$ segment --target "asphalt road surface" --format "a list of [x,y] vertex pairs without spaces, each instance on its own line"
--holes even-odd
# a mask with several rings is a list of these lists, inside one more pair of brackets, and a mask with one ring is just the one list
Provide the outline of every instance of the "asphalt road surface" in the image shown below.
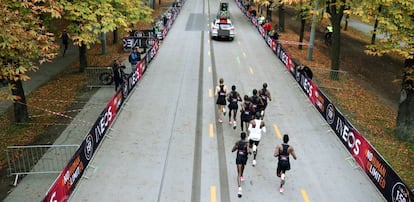
[[[110,138],[105,139],[85,173],[72,195],[69,201],[235,201],[319,201],[384,201],[380,193],[360,169],[356,168],[352,158],[311,104],[293,79],[262,39],[257,31],[237,7],[234,1],[229,1],[229,8],[236,31],[236,38],[232,41],[211,41],[209,34],[209,25],[218,10],[219,1],[188,0],[184,6],[158,53],[135,90],[125,104],[120,114],[108,134]],[[219,78],[223,78],[227,86],[235,85],[242,96],[246,94],[250,95],[254,88],[260,89],[263,82],[267,82],[273,98],[266,111],[265,121],[267,128],[267,133],[263,135],[258,149],[257,166],[252,168],[250,156],[244,174],[246,179],[243,183],[243,198],[237,198],[237,190],[235,154],[230,151],[234,143],[239,139],[240,127],[235,130],[225,120],[222,124],[217,122],[217,113],[213,92]],[[285,192],[281,195],[278,190],[279,180],[275,174],[277,161],[273,156],[274,149],[281,141],[281,135],[285,133],[290,135],[290,144],[295,148],[298,160],[291,159],[291,170],[287,174]]]

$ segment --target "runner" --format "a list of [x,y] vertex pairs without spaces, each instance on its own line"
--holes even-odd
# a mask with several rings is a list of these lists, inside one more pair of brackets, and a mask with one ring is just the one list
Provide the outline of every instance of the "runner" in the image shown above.
[[255,119],[250,122],[248,130],[249,132],[249,147],[252,148],[253,154],[253,158],[252,165],[253,167],[256,166],[256,160],[257,152],[257,148],[261,139],[262,132],[265,133],[266,133],[266,129],[265,124],[263,120],[261,120],[260,112],[257,112],[255,116]]
[[[234,85],[230,88],[232,88],[232,91],[229,93],[227,98],[229,102],[228,109],[229,107],[229,124],[233,124],[233,129],[236,129],[237,124],[236,119],[238,107],[238,102],[242,100],[239,93],[236,90],[236,86]],[[231,117],[233,111],[233,122],[231,121]]]
[[273,100],[271,99],[271,95],[269,91],[267,89],[267,83],[263,83],[263,87],[259,92],[259,94],[262,100],[263,104],[263,106],[261,106],[261,115],[263,120],[265,114],[265,110],[267,106],[268,102],[266,101],[270,100],[269,101]]
[[224,84],[224,79],[222,78],[220,78],[219,83],[218,87],[217,85],[215,91],[215,95],[217,96],[217,100],[216,102],[218,109],[218,122],[222,123],[222,117],[221,112],[223,112],[224,117],[226,113],[225,108],[226,104],[226,100],[227,88]]
[[242,197],[242,193],[241,182],[244,181],[243,173],[248,158],[248,154],[250,154],[251,153],[249,149],[249,144],[246,140],[246,134],[245,132],[241,132],[240,136],[241,138],[241,140],[237,141],[234,146],[233,145],[232,152],[233,152],[237,150],[236,161],[237,170],[238,176],[237,175],[238,191],[238,196],[239,198]]
[[264,104],[261,98],[257,95],[258,93],[257,89],[253,89],[253,94],[251,98],[252,106],[253,110],[252,111],[252,117],[253,119],[256,114],[256,112],[260,112],[260,109],[263,108]]
[[245,127],[247,131],[248,128],[248,125],[251,120],[252,102],[251,104],[250,99],[247,94],[244,97],[244,101],[242,105],[241,114],[241,131],[244,131],[244,127]]
[[280,193],[283,193],[283,186],[285,183],[285,177],[286,171],[290,170],[290,166],[289,155],[293,155],[291,156],[296,160],[297,158],[295,153],[293,147],[287,144],[289,140],[289,138],[288,134],[284,134],[283,138],[283,142],[282,144],[277,146],[274,155],[274,157],[278,157],[277,176],[281,178],[281,181],[279,189]]

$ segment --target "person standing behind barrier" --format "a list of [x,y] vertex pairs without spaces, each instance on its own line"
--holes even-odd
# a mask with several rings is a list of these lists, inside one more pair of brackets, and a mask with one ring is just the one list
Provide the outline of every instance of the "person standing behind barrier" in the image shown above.
[[114,64],[112,66],[113,73],[113,77],[115,84],[115,91],[118,91],[119,87],[122,85],[123,81],[122,75],[123,73],[121,69],[121,64],[118,58],[117,58],[115,59],[114,60]]
[[293,147],[288,144],[289,138],[288,134],[284,134],[283,138],[283,142],[282,144],[277,146],[273,156],[278,158],[277,172],[276,170],[276,172],[277,176],[281,178],[280,186],[279,189],[280,193],[283,193],[283,186],[285,183],[285,177],[286,171],[290,170],[290,165],[289,156],[292,155],[292,156],[296,161],[297,157],[294,151]]
[[224,85],[224,79],[222,78],[220,78],[218,87],[216,85],[215,94],[217,96],[217,100],[216,102],[218,110],[218,122],[222,123],[222,116],[221,114],[222,112],[224,117],[226,114],[225,108],[226,104],[226,99],[227,91],[227,86]]
[[[228,95],[227,100],[228,98],[229,104],[228,106],[229,110],[229,124],[233,124],[233,129],[236,129],[237,125],[236,119],[237,115],[238,106],[238,102],[242,100],[239,93],[236,91],[236,87],[234,84],[231,88],[232,90]],[[231,120],[232,113],[233,111],[233,122]]]
[[265,124],[263,120],[261,120],[261,116],[259,111],[255,115],[255,119],[250,122],[248,130],[249,132],[249,145],[253,152],[253,158],[252,165],[253,167],[256,166],[256,158],[258,149],[257,148],[261,139],[262,133],[266,133],[266,129]]
[[270,24],[269,20],[266,20],[262,27],[264,28],[262,29],[264,29],[266,34],[267,34],[271,31],[272,27],[271,22]]
[[64,46],[63,54],[62,56],[64,57],[66,52],[68,48],[68,44],[69,42],[70,36],[67,32],[66,29],[64,29],[60,36],[60,37],[62,41],[63,46]]
[[279,35],[277,31],[273,29],[268,33],[268,34],[271,38],[277,41],[278,39],[279,41]]
[[244,127],[245,127],[247,131],[248,127],[248,125],[251,120],[252,113],[251,115],[252,110],[252,102],[251,104],[250,99],[247,94],[244,97],[244,101],[242,105],[241,114],[241,131],[244,131]]
[[238,189],[238,198],[242,197],[242,189],[241,184],[244,179],[243,172],[244,174],[244,169],[248,159],[248,154],[250,154],[249,145],[248,141],[246,139],[246,134],[245,132],[241,132],[240,136],[241,140],[237,141],[234,146],[233,145],[232,152],[233,152],[237,150],[236,159],[237,173],[238,173],[237,177]]
[[131,65],[131,71],[134,72],[136,71],[136,66],[137,64],[140,60],[141,59],[140,54],[138,51],[138,47],[134,47],[133,51],[130,53],[129,57],[129,61]]
[[268,104],[268,100],[271,101],[272,99],[271,100],[271,95],[267,88],[267,83],[263,83],[263,87],[259,92],[259,94],[262,100],[263,104],[263,105],[260,110],[261,110],[261,116],[263,120],[265,114],[265,110]]

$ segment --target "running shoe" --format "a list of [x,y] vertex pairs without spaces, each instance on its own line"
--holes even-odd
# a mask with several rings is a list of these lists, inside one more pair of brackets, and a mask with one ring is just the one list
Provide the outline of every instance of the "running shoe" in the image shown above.
[[228,121],[229,125],[233,124],[232,123],[231,120]]
[[235,130],[237,126],[237,122],[235,120],[233,123],[233,129]]
[[240,181],[244,182],[243,181],[245,180],[243,176],[240,176]]
[[242,196],[242,189],[240,186],[238,189],[238,194],[237,194],[240,199]]
[[280,187],[279,189],[280,193],[283,193],[284,190],[283,187]]
[[283,172],[281,175],[281,185],[284,185],[285,183],[285,175]]
[[222,123],[223,122],[221,118],[220,119],[219,117],[218,122]]
[[253,160],[252,165],[254,168],[256,165],[256,160]]
[[226,115],[226,111],[224,107],[223,109],[223,115],[225,116]]

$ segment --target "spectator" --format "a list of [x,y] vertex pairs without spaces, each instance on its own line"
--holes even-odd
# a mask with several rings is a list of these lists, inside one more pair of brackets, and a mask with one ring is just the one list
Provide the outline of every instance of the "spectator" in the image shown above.
[[252,7],[250,7],[248,11],[252,17],[256,17],[257,13],[255,9]]
[[274,30],[271,30],[268,34],[269,36],[275,40],[278,40],[279,39],[279,35],[276,30],[272,29]]
[[263,16],[261,16],[257,18],[258,23],[259,25],[263,25],[264,21],[265,21],[265,17]]
[[123,80],[123,72],[122,68],[124,68],[126,67],[122,65],[119,59],[120,58],[116,58],[112,67],[113,73],[113,77],[115,84],[115,91],[118,91],[120,86],[121,86],[124,81]]
[[313,73],[309,67],[305,65],[306,66],[302,66],[302,71],[304,75],[308,77],[308,78],[312,80],[313,76]]
[[163,26],[166,27],[167,27],[168,19],[167,15],[163,15]]
[[129,56],[129,61],[131,65],[131,69],[133,73],[134,72],[136,71],[136,67],[137,63],[141,60],[141,58],[140,54],[138,50],[138,47],[134,47],[134,48],[130,55]]
[[264,29],[266,33],[269,33],[272,29],[271,23],[270,22],[266,20],[266,21],[263,26],[263,30]]

